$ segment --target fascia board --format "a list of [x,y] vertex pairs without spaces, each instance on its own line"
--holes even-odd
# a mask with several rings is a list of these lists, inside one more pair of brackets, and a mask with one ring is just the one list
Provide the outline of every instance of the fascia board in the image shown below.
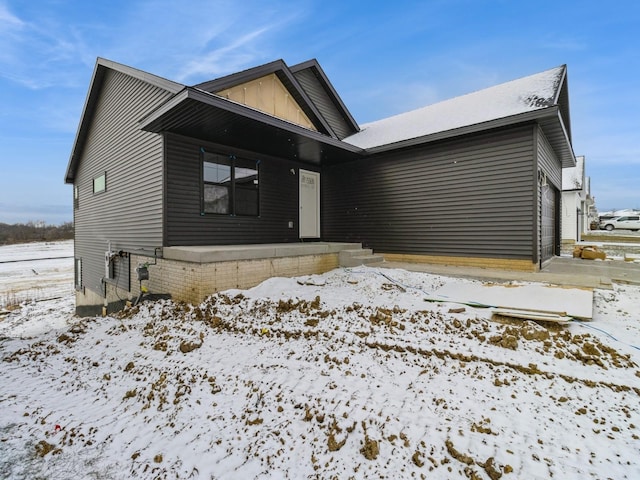
[[365,149],[366,153],[377,153],[423,144],[455,137],[468,134],[530,121],[534,121],[543,118],[552,117],[557,115],[558,107],[554,106],[543,109],[519,114],[466,126],[413,138]]

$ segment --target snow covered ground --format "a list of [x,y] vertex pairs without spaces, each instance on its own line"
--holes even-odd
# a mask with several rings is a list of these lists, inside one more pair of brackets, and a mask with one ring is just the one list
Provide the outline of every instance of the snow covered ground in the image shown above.
[[0,309],[8,304],[19,303],[28,300],[40,300],[68,296],[73,290],[73,240],[67,241],[33,243],[14,245],[0,246]]
[[[274,278],[250,290],[219,293],[197,306],[166,301],[144,304],[115,317],[74,318],[71,278],[62,298],[28,303],[0,317],[0,478],[95,479],[163,478],[230,479],[368,478],[489,479],[640,479],[640,286],[615,285],[613,290],[595,290],[592,322],[551,325],[491,319],[490,309],[424,301],[426,296],[442,287],[480,282],[406,271],[365,267],[294,279]],[[31,262],[40,283],[47,260]],[[10,264],[0,264],[2,282],[12,277]],[[72,271],[72,258],[64,267]]]

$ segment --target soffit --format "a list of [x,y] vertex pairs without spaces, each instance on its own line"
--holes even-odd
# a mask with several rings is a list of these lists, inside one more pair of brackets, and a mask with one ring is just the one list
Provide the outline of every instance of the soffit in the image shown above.
[[213,94],[193,88],[186,88],[158,110],[141,121],[141,128],[146,131],[157,133],[170,132],[291,160],[299,161],[316,165],[338,163],[361,157],[362,150],[321,133],[313,131]]

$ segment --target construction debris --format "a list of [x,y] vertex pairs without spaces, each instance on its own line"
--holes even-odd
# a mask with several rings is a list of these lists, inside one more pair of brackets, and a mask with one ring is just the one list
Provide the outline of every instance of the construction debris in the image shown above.
[[598,248],[597,246],[578,246],[578,245],[574,247],[573,254],[573,258],[592,259],[590,260],[597,259],[606,260],[606,253]]

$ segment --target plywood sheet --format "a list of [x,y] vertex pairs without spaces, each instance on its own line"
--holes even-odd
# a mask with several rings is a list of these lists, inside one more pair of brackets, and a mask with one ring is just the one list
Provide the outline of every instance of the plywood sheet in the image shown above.
[[509,309],[558,314],[586,320],[592,319],[593,313],[593,290],[586,288],[571,288],[542,284],[503,285],[495,284],[462,283],[457,282],[446,284],[434,292],[434,297],[430,300],[470,304],[478,304]]

